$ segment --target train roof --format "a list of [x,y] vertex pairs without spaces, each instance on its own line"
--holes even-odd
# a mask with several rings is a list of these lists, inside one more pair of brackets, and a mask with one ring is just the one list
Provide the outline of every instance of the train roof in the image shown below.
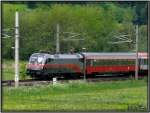
[[56,59],[54,58],[67,59],[77,59],[82,58],[84,57],[80,54],[76,53],[77,54],[56,54],[52,55],[52,58]]
[[[136,57],[136,53],[130,52],[111,52],[113,53],[107,52],[101,52],[103,53],[95,52],[83,52],[85,53],[81,53],[87,58],[85,59],[135,59]],[[147,58],[147,53],[138,53],[138,57],[141,58]]]
[[139,52],[138,55],[140,58],[147,59],[148,57],[148,53],[146,52]]
[[[40,53],[35,53],[31,55],[34,56],[43,56],[47,58],[58,59],[76,59],[83,58],[83,56],[87,58],[85,59],[135,59],[136,57],[136,53],[130,52],[100,52],[102,53],[98,52],[82,52],[82,53],[66,54],[56,54]],[[148,57],[146,52],[139,52],[138,55],[139,58],[147,59],[147,57]]]
[[30,56],[36,56],[34,57],[38,56],[42,56],[49,55],[51,54],[43,53],[34,53]]
[[55,58],[60,59],[58,58],[62,59],[76,59],[83,58],[83,56],[82,55],[77,53],[75,54],[55,54],[41,53],[35,53],[31,55],[34,56],[45,56],[47,58],[57,59]]

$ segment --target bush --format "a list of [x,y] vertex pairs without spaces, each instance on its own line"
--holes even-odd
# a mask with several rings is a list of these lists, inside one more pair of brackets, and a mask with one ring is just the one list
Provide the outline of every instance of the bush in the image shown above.
[[26,71],[26,63],[24,62],[20,64],[20,79],[24,79],[23,80],[27,78]]

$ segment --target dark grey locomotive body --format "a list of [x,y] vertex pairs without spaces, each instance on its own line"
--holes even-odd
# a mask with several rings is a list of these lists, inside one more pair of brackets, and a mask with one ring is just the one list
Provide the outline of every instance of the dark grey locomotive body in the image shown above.
[[33,54],[32,54],[29,60],[29,64],[27,66],[27,70],[26,72],[27,74],[32,76],[33,77],[42,77],[47,76],[51,77],[56,76],[67,76],[75,75],[80,75],[83,71],[83,56],[79,54],[53,54],[55,55],[44,53],[35,53]]

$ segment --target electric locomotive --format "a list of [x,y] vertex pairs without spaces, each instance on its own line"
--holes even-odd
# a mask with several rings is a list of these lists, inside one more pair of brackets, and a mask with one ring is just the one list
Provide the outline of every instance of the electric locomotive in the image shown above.
[[41,77],[51,77],[56,76],[75,77],[82,74],[83,72],[83,56],[80,54],[55,54],[39,53],[36,53],[32,54],[29,60],[29,64],[27,65],[27,69],[26,73],[31,76],[34,77],[40,78]]

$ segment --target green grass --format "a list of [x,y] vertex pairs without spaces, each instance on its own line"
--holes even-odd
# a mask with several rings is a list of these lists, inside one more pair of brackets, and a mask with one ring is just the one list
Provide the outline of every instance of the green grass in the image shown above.
[[[2,62],[2,80],[14,80],[15,72],[15,61],[13,60],[7,60],[3,59]],[[19,78],[22,79],[26,79],[30,77],[28,76],[26,76],[25,72],[27,61],[20,61],[19,66],[20,66],[19,70],[20,68],[20,74]]]
[[4,87],[3,90],[2,105],[3,111],[147,111],[147,82],[144,78],[140,80],[133,80],[117,81],[107,82],[91,83],[87,83],[80,81],[54,85],[50,84],[51,85],[33,86],[32,87],[26,86],[21,86],[17,88],[11,87]]

